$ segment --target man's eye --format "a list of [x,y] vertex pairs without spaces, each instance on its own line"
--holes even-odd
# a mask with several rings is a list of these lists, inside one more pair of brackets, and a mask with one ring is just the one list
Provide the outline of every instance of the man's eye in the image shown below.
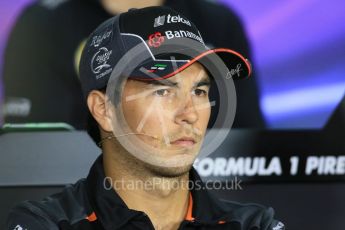
[[194,95],[199,96],[205,96],[209,93],[205,90],[201,89],[195,89],[193,93]]
[[159,96],[167,96],[169,94],[169,90],[167,89],[161,89],[154,91],[154,95]]

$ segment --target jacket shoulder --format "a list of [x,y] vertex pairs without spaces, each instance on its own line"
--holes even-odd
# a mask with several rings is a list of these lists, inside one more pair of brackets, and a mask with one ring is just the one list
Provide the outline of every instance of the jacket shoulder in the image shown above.
[[9,213],[6,224],[7,229],[35,229],[39,230],[44,229],[58,229],[59,222],[66,221],[71,224],[75,223],[87,217],[88,209],[88,204],[85,179],[83,179],[72,185],[67,186],[60,192],[45,198],[39,201],[24,201],[15,206]]
[[6,222],[6,230],[28,229],[43,230],[48,229],[57,230],[58,228],[56,223],[54,223],[52,219],[45,213],[40,209],[28,201],[24,201],[13,208],[9,213]]

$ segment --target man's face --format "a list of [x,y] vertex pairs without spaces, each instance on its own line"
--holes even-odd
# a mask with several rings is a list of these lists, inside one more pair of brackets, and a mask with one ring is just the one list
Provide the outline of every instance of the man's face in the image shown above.
[[178,155],[185,155],[185,165],[191,165],[199,151],[205,134],[210,116],[210,104],[208,96],[210,81],[209,77],[203,67],[199,63],[195,63],[176,75],[165,80],[157,81],[150,81],[146,82],[133,80],[127,80],[124,87],[122,97],[122,107],[124,116],[127,123],[133,133],[141,133],[147,135],[137,135],[144,143],[149,145],[156,149],[156,156],[171,159]]

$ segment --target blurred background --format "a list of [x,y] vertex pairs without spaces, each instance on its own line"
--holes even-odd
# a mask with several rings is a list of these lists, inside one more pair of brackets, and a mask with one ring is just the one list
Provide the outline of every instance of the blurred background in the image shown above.
[[[232,47],[250,57],[254,67],[254,78],[248,83],[236,83],[239,106],[234,128],[225,141],[207,161],[199,162],[198,170],[205,179],[227,181],[239,175],[218,175],[214,173],[217,160],[263,157],[268,167],[271,159],[276,156],[281,164],[282,173],[265,175],[240,175],[245,184],[243,191],[215,191],[216,196],[242,202],[255,202],[274,207],[278,217],[291,229],[343,230],[345,225],[345,30],[345,2],[341,0],[299,0],[281,1],[267,0],[257,1],[213,0],[169,0],[170,4],[188,13],[187,6],[203,15],[208,15],[215,25],[211,26],[199,16],[191,15],[201,20],[195,22],[200,31],[205,28],[214,31],[202,35],[212,45]],[[48,10],[43,11],[30,7],[33,0],[1,0],[0,5],[0,103],[5,104],[4,64],[6,49],[8,60],[7,65],[10,70],[6,74],[11,93],[32,87],[33,91],[41,92],[32,98],[46,100],[44,93],[58,95],[44,110],[38,112],[33,120],[17,120],[23,122],[64,122],[69,124],[49,124],[3,127],[0,133],[0,229],[4,224],[4,220],[10,207],[22,200],[31,199],[40,199],[87,175],[90,166],[100,151],[85,133],[80,117],[69,116],[77,113],[86,113],[81,105],[80,92],[73,62],[75,50],[99,22],[110,16],[94,4],[91,8],[103,15],[89,25],[80,20],[80,27],[71,27],[75,22],[68,17],[61,18],[61,28],[49,21],[52,12],[69,2],[97,4],[101,0],[41,0]],[[35,79],[35,72],[25,75],[31,64],[35,71],[51,63],[54,59],[53,72],[59,76],[67,76],[69,93],[64,90],[65,85],[53,83],[54,87],[44,89],[46,82]],[[27,100],[16,100],[9,106],[0,106],[0,113],[27,113]],[[62,42],[71,41],[73,47],[66,46],[66,50],[70,50],[67,63],[62,53],[65,47],[50,43],[51,35],[63,37]],[[36,57],[45,57],[36,47],[48,50],[48,57],[44,65],[31,59],[31,54]],[[311,157],[316,157],[317,165],[309,175],[305,170]],[[290,172],[292,156],[299,160],[298,171],[295,175]],[[214,2],[218,7],[193,8],[197,2]],[[340,170],[324,170],[326,158]],[[65,114],[52,110],[57,107],[55,103],[66,107]],[[45,80],[50,73],[48,69],[40,72]],[[90,17],[76,10],[76,18]],[[75,30],[83,35],[77,38],[70,36]],[[25,34],[32,34],[38,32],[32,37],[19,36]],[[37,14],[38,20],[31,20],[33,15]],[[3,116],[0,116],[0,124],[4,122]],[[226,16],[218,19],[218,13]],[[18,77],[11,81],[10,76]],[[19,30],[14,29],[17,22]],[[25,49],[25,56],[20,55]],[[13,45],[8,46],[10,39]]]
[[[345,91],[345,22],[345,3],[341,0],[324,1],[320,0],[308,0],[276,1],[272,0],[252,1],[218,0],[222,3],[232,8],[242,20],[250,42],[259,90],[260,102],[260,108],[264,116],[267,126],[274,129],[281,128],[321,128],[325,125],[331,114],[340,102]],[[7,1],[0,1],[0,68],[2,68],[4,50],[10,31],[22,9],[33,1],[27,0]],[[0,99],[3,100],[4,87],[0,80]]]
[[345,26],[343,22],[345,15],[344,2],[339,0],[332,0],[328,2],[320,0],[309,0],[275,1],[271,0],[257,1],[234,1],[228,0],[223,2],[234,8],[242,18],[247,29],[253,50],[253,55],[259,81],[261,107],[269,127],[274,128],[320,128],[324,126],[332,112],[339,103],[345,91]]

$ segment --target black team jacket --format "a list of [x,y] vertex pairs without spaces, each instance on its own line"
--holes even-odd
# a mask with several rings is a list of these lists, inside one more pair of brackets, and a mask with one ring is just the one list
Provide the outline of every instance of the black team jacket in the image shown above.
[[[65,188],[61,192],[48,197],[40,201],[26,201],[19,204],[10,211],[7,221],[7,229],[12,230],[54,230],[58,229],[67,230],[90,230],[103,229],[110,230],[123,229],[127,230],[136,229],[154,229],[152,223],[148,217],[144,212],[129,209],[124,202],[110,185],[107,181],[104,173],[102,155],[100,156],[93,165],[86,179],[81,179],[76,183]],[[282,223],[274,219],[274,212],[272,208],[268,208],[255,204],[241,204],[229,201],[219,200],[206,190],[199,176],[193,167],[190,172],[190,179],[195,186],[191,186],[189,204],[187,213],[184,220],[180,224],[179,229],[197,229],[204,230],[208,229],[217,230],[223,229],[236,230],[242,230],[246,229],[255,230],[280,230],[285,229]]]

